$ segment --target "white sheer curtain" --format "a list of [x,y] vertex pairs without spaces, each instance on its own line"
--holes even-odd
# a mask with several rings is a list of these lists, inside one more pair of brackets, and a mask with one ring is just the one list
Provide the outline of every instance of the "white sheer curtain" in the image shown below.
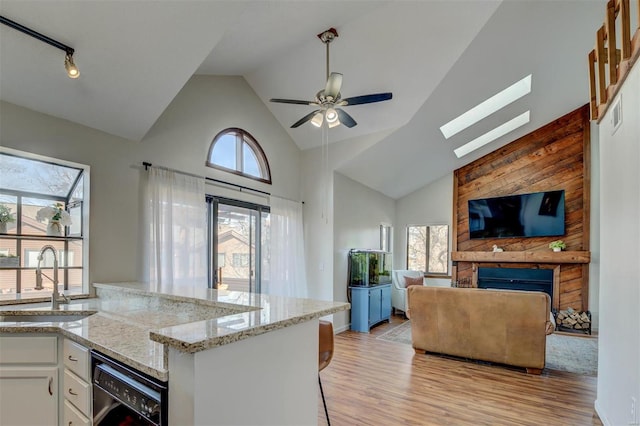
[[263,283],[263,292],[267,294],[303,298],[307,297],[307,289],[303,232],[302,206],[300,202],[294,202],[271,195],[270,216],[270,270],[269,279]]
[[163,169],[153,167],[149,169],[145,187],[144,226],[147,233],[145,237],[145,264],[143,270],[143,280],[157,284],[192,285],[207,286],[206,208],[204,182],[204,178],[195,177]]

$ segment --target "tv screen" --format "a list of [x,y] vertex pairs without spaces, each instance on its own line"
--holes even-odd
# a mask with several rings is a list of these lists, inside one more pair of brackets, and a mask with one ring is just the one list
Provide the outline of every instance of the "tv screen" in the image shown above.
[[470,239],[492,238],[562,236],[565,232],[565,205],[564,190],[542,192],[473,200],[468,201]]

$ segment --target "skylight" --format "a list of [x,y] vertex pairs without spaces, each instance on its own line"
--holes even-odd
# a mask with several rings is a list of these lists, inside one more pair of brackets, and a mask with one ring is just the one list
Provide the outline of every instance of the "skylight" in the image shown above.
[[64,197],[69,197],[72,187],[83,170],[34,159],[26,158],[4,153],[0,153],[0,176],[2,176],[0,189],[27,192],[33,194],[38,194],[47,196]]
[[477,138],[454,150],[454,152],[458,158],[468,154],[473,151],[516,129],[522,126],[530,121],[530,111],[526,111],[526,112],[499,126]]
[[531,92],[531,73],[529,75],[479,104],[471,109],[440,127],[442,133],[446,139],[462,131],[511,103]]

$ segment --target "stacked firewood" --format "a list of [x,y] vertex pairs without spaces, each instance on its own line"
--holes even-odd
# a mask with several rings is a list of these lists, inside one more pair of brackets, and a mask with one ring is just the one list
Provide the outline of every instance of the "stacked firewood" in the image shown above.
[[590,334],[591,330],[591,317],[589,312],[579,312],[569,307],[567,310],[560,310],[556,316],[556,324],[558,328],[562,329],[579,330]]

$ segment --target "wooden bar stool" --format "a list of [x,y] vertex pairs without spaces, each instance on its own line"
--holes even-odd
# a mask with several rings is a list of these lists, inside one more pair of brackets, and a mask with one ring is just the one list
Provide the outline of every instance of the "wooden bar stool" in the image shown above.
[[[318,370],[319,372],[328,366],[333,356],[334,348],[334,336],[332,323],[324,320],[319,320],[319,359]],[[320,373],[318,376],[319,384],[328,425],[330,426],[329,416],[320,377]]]

